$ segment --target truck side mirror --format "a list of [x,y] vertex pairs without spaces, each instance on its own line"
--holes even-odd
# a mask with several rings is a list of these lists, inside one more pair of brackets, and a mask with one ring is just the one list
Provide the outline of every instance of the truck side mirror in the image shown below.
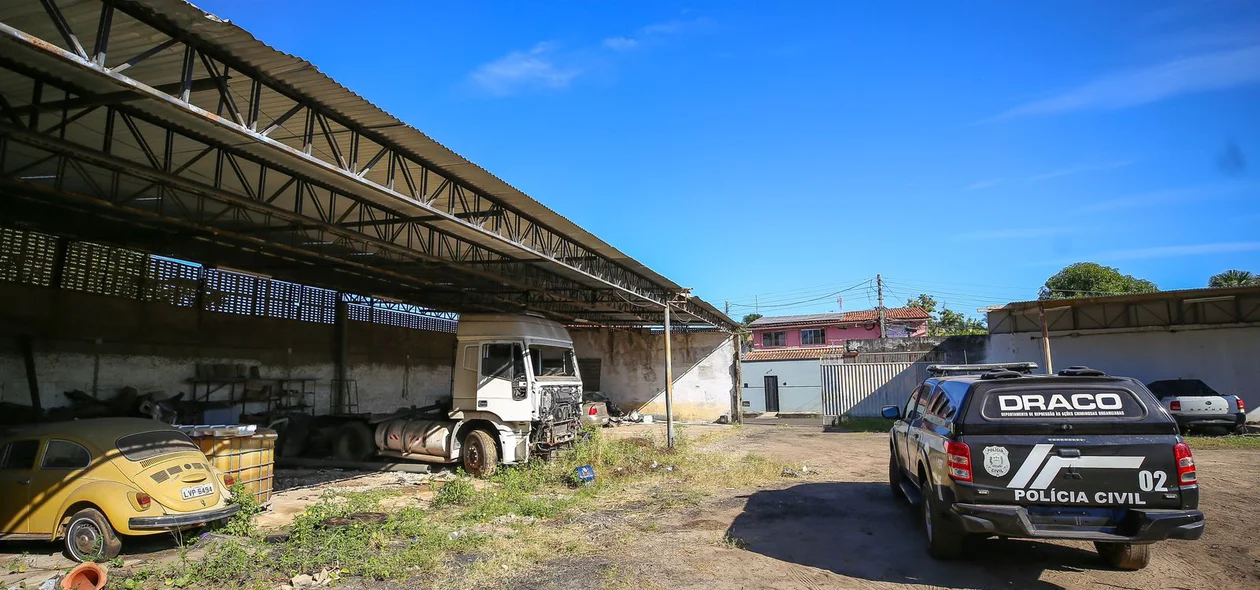
[[884,406],[881,410],[881,416],[888,420],[897,420],[902,418],[901,413],[901,408],[897,406]]

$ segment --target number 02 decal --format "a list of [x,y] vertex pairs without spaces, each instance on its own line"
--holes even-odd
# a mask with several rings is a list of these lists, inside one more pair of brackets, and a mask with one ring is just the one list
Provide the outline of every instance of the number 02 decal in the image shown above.
[[1153,472],[1144,470],[1139,472],[1139,486],[1142,491],[1147,492],[1163,492],[1168,490],[1165,486],[1167,479],[1166,473],[1162,471],[1157,471]]

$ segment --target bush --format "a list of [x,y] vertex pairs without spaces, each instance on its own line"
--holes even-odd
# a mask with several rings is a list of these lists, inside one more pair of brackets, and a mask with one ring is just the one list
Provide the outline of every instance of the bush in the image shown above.
[[246,537],[253,537],[257,535],[257,529],[254,517],[263,510],[258,503],[255,494],[246,489],[245,484],[238,482],[230,487],[230,496],[229,504],[239,506],[239,509],[220,530],[223,534]]
[[472,483],[467,479],[462,477],[447,482],[439,490],[433,502],[433,507],[440,507],[454,505],[466,505],[472,503],[475,498],[476,490]]

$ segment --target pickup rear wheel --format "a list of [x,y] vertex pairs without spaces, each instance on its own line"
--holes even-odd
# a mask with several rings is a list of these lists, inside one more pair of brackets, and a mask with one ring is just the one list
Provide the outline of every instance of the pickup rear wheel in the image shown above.
[[958,524],[945,516],[930,480],[925,478],[921,485],[922,495],[922,517],[927,540],[929,556],[939,560],[951,560],[961,558],[963,551],[963,544],[967,536]]
[[72,515],[66,525],[64,542],[67,556],[78,562],[104,561],[116,557],[121,549],[121,541],[103,514],[94,508],[85,508]]
[[475,429],[469,431],[463,440],[462,459],[464,470],[474,477],[485,478],[492,476],[496,471],[499,459],[497,446],[493,437],[483,430]]
[[1144,568],[1149,564],[1150,556],[1150,544],[1117,543],[1095,542],[1096,549],[1106,564],[1111,567],[1123,570],[1139,570]]

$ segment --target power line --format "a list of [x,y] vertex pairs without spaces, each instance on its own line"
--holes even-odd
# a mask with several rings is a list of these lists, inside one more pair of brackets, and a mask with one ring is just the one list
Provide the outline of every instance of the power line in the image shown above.
[[836,283],[822,286],[808,287],[797,289],[755,294],[747,297],[724,297],[723,300],[727,301],[732,305],[767,304],[779,303],[822,294],[829,294],[833,292],[845,292],[871,281],[871,279],[865,279],[854,285],[836,290],[839,285],[846,285],[850,283]]

